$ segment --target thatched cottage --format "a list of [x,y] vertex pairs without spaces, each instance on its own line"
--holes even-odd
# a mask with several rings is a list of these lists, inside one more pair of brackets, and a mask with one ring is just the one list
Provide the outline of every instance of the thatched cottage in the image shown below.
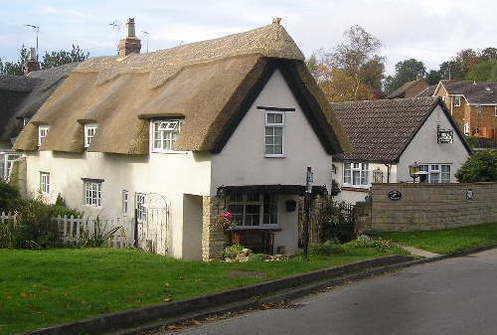
[[455,173],[471,154],[471,150],[462,133],[442,100],[437,97],[421,97],[417,98],[390,99],[371,101],[360,101],[336,103],[330,104],[345,132],[351,147],[344,152],[334,156],[333,175],[342,189],[338,198],[353,203],[364,200],[368,194],[372,183],[424,182],[438,184],[457,182]]
[[20,154],[15,152],[12,148],[15,140],[20,132],[45,101],[62,82],[70,71],[77,64],[69,64],[54,68],[41,70],[37,64],[34,66],[31,60],[27,63],[25,75],[0,75],[0,179],[8,180],[13,162],[20,157]]
[[341,130],[329,105],[304,63],[304,57],[295,43],[278,21],[258,29],[217,39],[194,43],[146,54],[139,54],[140,43],[134,34],[134,21],[128,22],[128,35],[120,44],[120,56],[95,58],[85,61],[76,67],[30,121],[14,146],[26,154],[28,191],[33,195],[40,193],[50,201],[54,202],[58,194],[63,196],[68,206],[84,211],[88,215],[107,217],[137,217],[143,230],[153,220],[167,216],[166,239],[150,239],[151,245],[177,258],[206,259],[220,256],[225,235],[220,231],[219,218],[225,209],[231,211],[238,238],[262,251],[293,253],[298,249],[298,209],[295,202],[304,191],[307,167],[311,166],[314,172],[315,193],[330,189],[332,156],[342,151]]

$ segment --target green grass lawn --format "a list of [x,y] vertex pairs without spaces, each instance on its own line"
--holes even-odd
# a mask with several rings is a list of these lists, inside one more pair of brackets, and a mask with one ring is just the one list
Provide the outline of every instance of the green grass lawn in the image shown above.
[[449,254],[477,247],[490,246],[497,246],[497,223],[487,224],[435,231],[409,232],[386,232],[378,234],[383,238],[404,244],[427,250],[433,252],[443,254]]
[[254,261],[245,263],[236,263],[181,261],[129,249],[56,249],[35,251],[27,250],[0,250],[0,334],[10,334],[82,319],[104,313],[119,311],[141,306],[185,299],[322,268],[336,266],[389,254],[399,253],[398,248],[382,252],[375,249],[352,247],[345,247],[345,252],[332,257],[312,256],[309,262],[296,258],[287,261],[277,262]]

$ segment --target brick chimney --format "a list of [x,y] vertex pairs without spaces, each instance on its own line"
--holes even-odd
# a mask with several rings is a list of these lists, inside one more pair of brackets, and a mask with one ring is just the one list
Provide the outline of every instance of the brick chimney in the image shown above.
[[122,39],[119,44],[119,57],[123,57],[127,56],[132,53],[140,53],[141,45],[140,39],[137,38],[135,34],[135,23],[134,18],[129,18],[127,24],[127,34],[126,38]]
[[24,66],[24,74],[26,75],[33,71],[41,70],[40,69],[40,65],[37,58],[36,49],[34,48],[30,48],[30,49],[27,62]]

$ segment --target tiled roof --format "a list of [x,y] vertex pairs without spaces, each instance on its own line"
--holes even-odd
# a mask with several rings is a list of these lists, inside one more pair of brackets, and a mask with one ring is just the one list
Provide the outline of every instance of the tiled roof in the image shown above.
[[388,163],[397,161],[406,147],[433,110],[441,101],[435,97],[424,97],[422,98],[412,98],[358,101],[338,103],[332,103],[332,108],[336,113],[338,118],[348,137],[352,150],[336,156],[338,159],[345,160]]
[[416,95],[416,93],[412,91],[410,95],[406,95],[407,91],[411,88],[413,88],[417,85],[421,86],[416,90],[422,90],[425,85],[427,85],[426,81],[425,80],[421,78],[422,79],[416,79],[405,83],[395,90],[389,94],[388,94],[387,98],[389,99],[400,98],[408,97]]
[[415,96],[418,97],[429,97],[433,96],[434,93],[437,86],[438,85],[430,85],[422,91]]
[[459,94],[463,95],[470,104],[497,104],[497,82],[482,82],[476,83],[465,81],[441,81],[442,85],[445,87],[449,94]]

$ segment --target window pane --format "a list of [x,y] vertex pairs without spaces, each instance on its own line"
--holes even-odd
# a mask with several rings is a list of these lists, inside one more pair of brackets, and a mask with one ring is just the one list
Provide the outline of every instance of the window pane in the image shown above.
[[353,171],[353,185],[360,185],[361,180],[360,171]]
[[260,205],[246,205],[245,210],[245,225],[248,226],[258,226],[260,222]]
[[280,127],[275,127],[274,130],[274,135],[278,137],[281,137],[283,132],[283,129]]
[[263,207],[264,214],[263,223],[266,224],[278,224],[278,218],[277,197],[273,195],[264,195],[264,200]]
[[283,154],[282,145],[275,145],[273,150],[273,154]]

